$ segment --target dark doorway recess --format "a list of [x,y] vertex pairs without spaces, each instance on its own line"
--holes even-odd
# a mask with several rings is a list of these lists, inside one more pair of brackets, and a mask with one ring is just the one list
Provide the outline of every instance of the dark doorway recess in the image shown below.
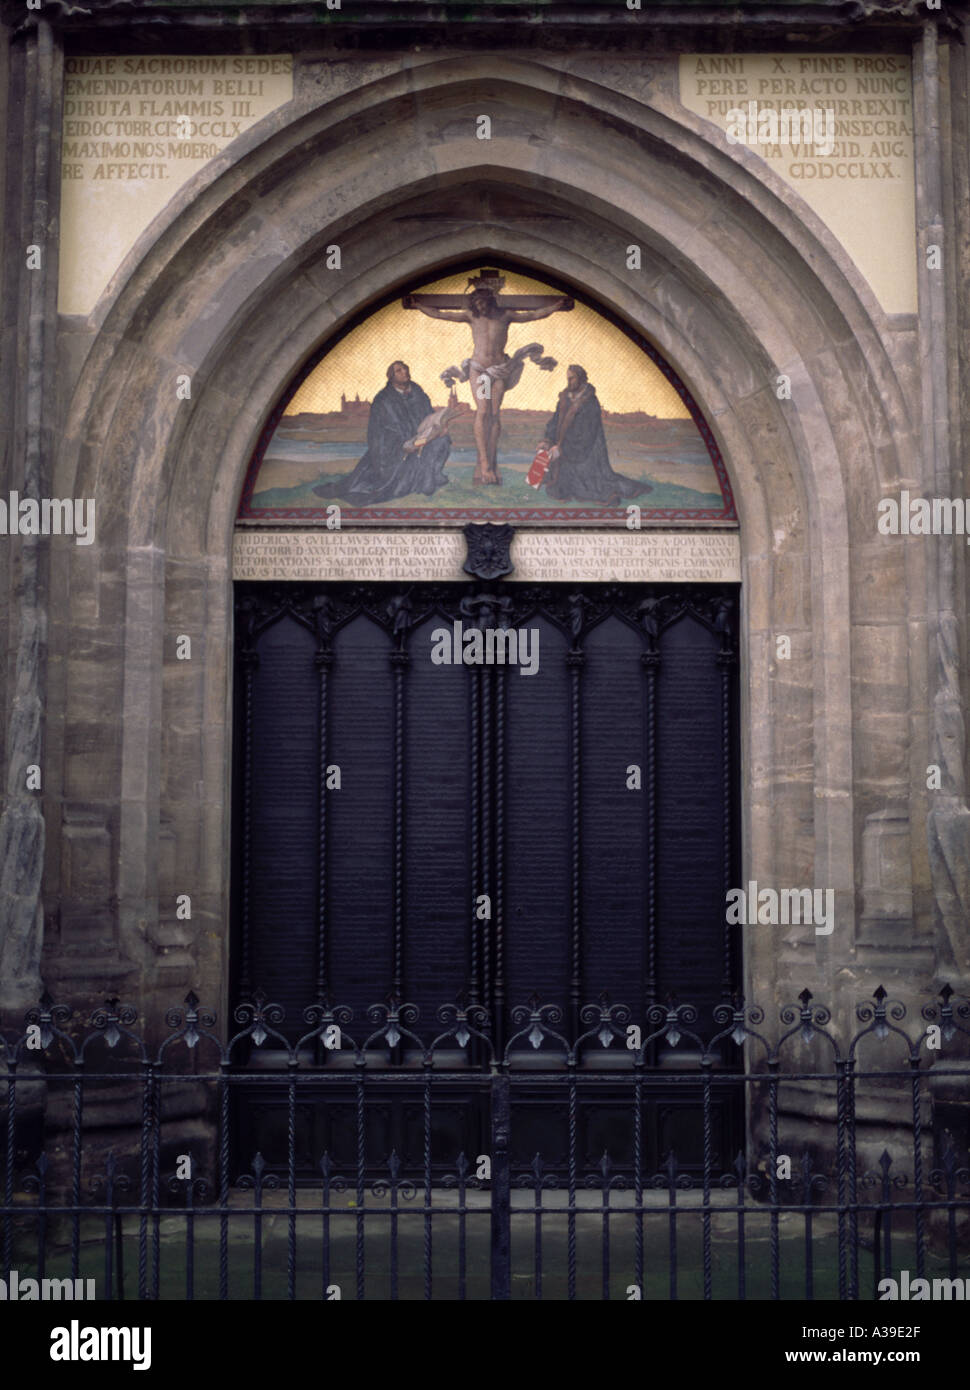
[[[738,588],[712,585],[532,585],[468,584],[237,584],[232,987],[234,1004],[260,990],[286,1012],[277,1028],[291,1044],[309,1031],[303,1010],[321,999],[354,1011],[348,1030],[359,1044],[372,1030],[367,1009],[391,997],[419,1009],[423,1037],[443,1002],[461,1000],[488,1009],[488,1034],[502,1050],[517,1028],[511,1011],[533,997],[561,1007],[562,1029],[572,1039],[583,1033],[581,1008],[605,994],[649,1035],[649,1009],[673,997],[697,1007],[702,1036],[713,1035],[712,1010],[738,987],[739,943],[725,921],[725,892],[738,882],[739,842],[737,648]],[[699,1146],[699,1113],[679,1097],[670,1070],[684,1054],[658,1042],[644,1084],[644,1115],[655,1159],[673,1143],[686,1162]],[[528,1162],[542,1129],[550,1153],[566,1120],[562,1098],[540,1082],[512,1124],[513,1156]],[[458,658],[460,632],[516,631],[519,664],[436,664],[444,629]],[[581,1122],[590,1152],[611,1132],[610,1049],[595,1047],[581,1061],[599,1085],[583,1102]],[[286,1098],[265,1086],[245,1109],[249,1145],[271,1149]],[[410,1102],[391,1088],[373,1122],[387,1126],[389,1149],[407,1158]],[[340,1107],[314,1112],[303,1115],[308,1160],[340,1144]],[[454,1101],[454,1141],[473,1153],[484,1123],[473,1085]],[[382,1057],[389,1074],[421,1065],[406,1036]],[[718,1112],[718,1147],[739,1146],[738,1117]],[[544,1073],[562,1065],[544,1045],[536,1059]],[[319,1050],[320,1068],[339,1068],[344,1059]],[[472,1045],[456,1064],[476,1067]]]

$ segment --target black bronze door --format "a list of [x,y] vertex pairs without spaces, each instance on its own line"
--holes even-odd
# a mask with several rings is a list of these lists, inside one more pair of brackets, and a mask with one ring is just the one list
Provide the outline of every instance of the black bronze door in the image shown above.
[[737,944],[725,922],[725,891],[737,881],[738,845],[736,647],[737,589],[713,586],[499,585],[237,585],[236,757],[233,988],[237,1000],[258,988],[287,1011],[281,1030],[292,1040],[307,1032],[302,1010],[320,997],[352,1008],[357,1019],[389,995],[416,1005],[429,1023],[440,1005],[460,997],[486,1005],[499,1043],[510,1036],[510,1010],[533,996],[562,1006],[566,1029],[576,1036],[579,1008],[604,992],[642,1018],[647,1007],[672,995],[709,1012],[736,984]]

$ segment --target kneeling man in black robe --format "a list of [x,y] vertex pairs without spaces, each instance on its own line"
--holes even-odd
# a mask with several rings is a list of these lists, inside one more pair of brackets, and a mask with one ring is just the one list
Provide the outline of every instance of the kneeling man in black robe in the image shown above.
[[450,481],[443,469],[451,448],[451,439],[447,433],[414,443],[421,424],[432,411],[430,399],[423,389],[411,380],[408,365],[397,360],[387,370],[387,384],[376,393],[369,412],[367,432],[367,449],[350,475],[337,487],[324,483],[312,490],[322,496],[337,496],[356,506],[369,506],[414,493],[431,494]]
[[548,448],[551,460],[545,479],[547,495],[558,500],[595,502],[614,507],[623,499],[652,491],[651,485],[616,472],[610,466],[599,401],[583,367],[573,364],[567,370],[567,388],[560,393],[555,414],[549,422],[540,448]]

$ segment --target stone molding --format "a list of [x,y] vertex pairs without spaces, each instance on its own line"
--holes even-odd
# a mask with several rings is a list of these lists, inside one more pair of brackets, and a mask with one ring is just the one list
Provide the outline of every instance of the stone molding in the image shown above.
[[[744,605],[742,648],[745,878],[834,887],[840,924],[834,937],[782,948],[752,940],[745,969],[767,985],[798,960],[824,984],[854,952],[859,809],[889,777],[893,802],[908,796],[907,770],[858,762],[867,740],[880,747],[891,711],[852,690],[864,674],[854,663],[853,624],[864,620],[888,628],[920,620],[921,602],[873,537],[876,499],[908,474],[916,440],[913,327],[890,323],[791,191],[731,157],[673,114],[536,62],[484,54],[394,72],[320,107],[297,102],[267,120],[195,178],[128,259],[90,321],[65,324],[62,361],[79,367],[65,416],[57,486],[99,498],[100,537],[88,554],[70,556],[53,601],[71,719],[86,718],[82,643],[110,630],[119,647],[98,668],[96,700],[116,713],[102,756],[64,758],[64,794],[107,807],[116,839],[119,934],[140,957],[147,990],[157,977],[158,951],[139,924],[171,915],[158,901],[158,830],[163,818],[178,838],[178,863],[193,885],[197,987],[225,990],[229,822],[230,553],[236,502],[252,447],[272,406],[301,361],[376,300],[444,267],[484,259],[549,269],[653,340],[692,388],[727,459],[739,505]],[[487,152],[460,129],[488,90],[498,135]],[[498,211],[485,224],[453,218],[462,197],[485,188]],[[911,680],[889,646],[865,677],[895,687]],[[345,248],[339,281],[324,269],[320,249],[335,240]],[[189,632],[199,658],[175,664],[174,637]],[[644,270],[627,272],[622,251],[631,240],[644,246]],[[164,389],[179,371],[192,374],[191,403]],[[776,662],[774,637],[789,633],[798,662]],[[793,401],[775,398],[776,373],[791,376]],[[439,230],[425,214],[451,209],[452,219]],[[560,211],[554,233],[542,218]]]

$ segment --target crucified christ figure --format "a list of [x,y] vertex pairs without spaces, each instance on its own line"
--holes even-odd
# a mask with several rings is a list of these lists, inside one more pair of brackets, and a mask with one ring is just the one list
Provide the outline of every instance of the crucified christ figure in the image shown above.
[[417,308],[429,317],[451,322],[471,324],[474,354],[458,367],[449,368],[441,377],[451,388],[456,380],[470,380],[476,408],[474,427],[478,458],[473,480],[474,484],[501,484],[501,478],[497,466],[498,443],[501,429],[500,410],[504,393],[519,382],[526,360],[534,360],[544,370],[553,370],[557,363],[551,358],[543,358],[541,344],[529,344],[509,357],[505,350],[510,325],[543,319],[556,312],[570,310],[575,306],[570,298],[534,295],[501,297],[497,292],[504,283],[504,278],[484,272],[482,276],[469,282],[474,288],[471,296],[445,295],[407,295],[402,302],[405,309]]

